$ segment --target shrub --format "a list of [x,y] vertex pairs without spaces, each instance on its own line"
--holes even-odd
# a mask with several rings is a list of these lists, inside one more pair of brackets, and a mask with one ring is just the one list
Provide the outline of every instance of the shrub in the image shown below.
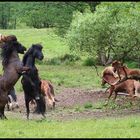
[[73,63],[81,59],[80,58],[80,57],[76,55],[68,54],[63,55],[65,56],[55,57],[47,61],[46,60],[46,64],[50,65],[54,65],[67,64],[71,64],[73,61]]
[[83,63],[84,66],[92,66],[96,64],[95,61],[96,60],[92,57],[88,58],[90,57],[86,58],[84,62]]
[[91,108],[93,107],[92,103],[88,102],[90,103],[86,103],[84,106],[84,108],[88,108],[86,109]]
[[82,13],[80,12],[76,12],[73,14],[73,18],[69,29],[66,36],[68,44],[71,50],[79,51],[88,53],[88,54],[93,56],[100,61],[101,64],[104,65],[108,64],[111,60],[115,58],[120,60],[124,60],[129,57],[133,58],[135,56],[139,56],[140,50],[139,52],[140,36],[140,28],[139,23],[140,15],[139,13],[140,5],[136,3],[123,3],[119,2],[115,3],[110,2],[108,3],[104,2],[96,6],[95,12],[93,13],[89,10],[86,11]]
[[74,62],[80,60],[80,57],[76,55],[70,54],[66,54],[60,58],[62,62],[69,61],[70,62]]

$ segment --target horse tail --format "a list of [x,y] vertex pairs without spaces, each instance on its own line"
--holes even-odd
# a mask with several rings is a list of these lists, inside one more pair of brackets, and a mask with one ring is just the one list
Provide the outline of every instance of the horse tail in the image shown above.
[[46,110],[46,104],[44,96],[41,95],[40,100],[40,110],[42,114],[45,114]]

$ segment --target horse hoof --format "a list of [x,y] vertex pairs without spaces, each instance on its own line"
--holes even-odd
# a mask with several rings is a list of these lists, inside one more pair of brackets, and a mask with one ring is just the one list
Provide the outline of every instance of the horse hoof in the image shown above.
[[42,114],[43,118],[45,119],[46,118],[45,114]]
[[6,116],[1,116],[0,118],[3,120],[8,120]]
[[17,108],[19,108],[18,104],[16,107]]

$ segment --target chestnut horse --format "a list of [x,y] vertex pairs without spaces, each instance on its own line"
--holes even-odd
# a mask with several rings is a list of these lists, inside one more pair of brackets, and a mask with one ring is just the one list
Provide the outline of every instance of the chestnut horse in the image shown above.
[[7,119],[4,113],[5,106],[8,102],[8,93],[14,86],[20,77],[22,73],[30,69],[26,67],[23,67],[22,62],[20,60],[18,53],[24,54],[24,52],[26,49],[25,47],[20,44],[17,40],[16,36],[12,35],[10,40],[8,40],[4,43],[3,43],[1,48],[2,48],[1,56],[2,58],[3,71],[4,71],[1,77],[0,78],[0,118],[3,119]]
[[37,59],[42,60],[44,56],[43,57],[42,49],[43,47],[39,44],[35,44],[31,46],[25,54],[23,58],[23,65],[29,67],[30,69],[31,70],[24,74],[21,80],[22,85],[23,87],[25,98],[25,102],[27,115],[27,119],[29,119],[29,112],[30,114],[29,106],[29,102],[34,99],[36,101],[37,107],[37,113],[41,113],[45,118],[46,105],[44,96],[41,93],[41,82],[39,76],[38,71],[35,65],[35,60]]
[[104,79],[108,79],[105,81],[110,85],[109,90],[109,95],[108,99],[110,99],[110,96],[111,98],[113,92],[115,92],[115,95],[114,100],[116,99],[118,91],[119,92],[125,92],[129,94],[126,94],[132,98],[132,99],[137,96],[136,94],[138,93],[139,87],[139,82],[135,81],[137,80],[129,79],[124,80],[126,81],[120,82],[118,81],[125,77],[132,75],[140,75],[140,70],[132,69],[130,69],[128,68],[119,61],[115,60],[112,64],[112,68],[113,67],[116,72],[117,70],[118,76],[116,79],[112,74],[112,77],[107,76],[109,75],[104,76]]
[[48,106],[50,109],[54,109],[55,107],[56,102],[58,102],[60,101],[56,99],[55,96],[54,92],[54,88],[51,82],[47,80],[41,80],[41,93],[46,97],[46,101]]

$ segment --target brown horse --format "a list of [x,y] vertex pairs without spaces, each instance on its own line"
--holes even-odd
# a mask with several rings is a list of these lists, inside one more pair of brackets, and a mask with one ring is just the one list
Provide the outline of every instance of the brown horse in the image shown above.
[[59,101],[55,98],[54,89],[54,88],[51,82],[47,80],[41,80],[41,93],[46,97],[46,101],[49,108],[54,109],[55,107],[56,102],[57,102]]
[[124,65],[119,61],[115,60],[112,64],[112,66],[117,72],[120,78],[122,78],[126,76],[130,76],[131,74],[131,76],[136,75],[140,75],[140,70],[135,69],[131,69],[129,68],[125,65]]
[[22,73],[30,69],[27,67],[23,67],[22,62],[20,60],[18,53],[24,54],[24,52],[26,49],[25,47],[20,44],[17,40],[16,36],[12,35],[10,40],[8,40],[4,43],[3,43],[1,48],[2,48],[1,56],[2,58],[3,71],[4,71],[2,76],[0,78],[0,118],[2,119],[6,119],[6,117],[4,113],[5,106],[8,102],[8,93],[16,83],[20,77]]
[[138,95],[140,84],[139,86],[139,82],[136,82],[138,81],[132,79],[128,79],[122,82],[119,82],[119,79],[121,80],[123,78],[127,76],[134,75],[140,75],[140,70],[132,69],[130,69],[128,68],[119,61],[115,60],[112,64],[112,66],[115,70],[116,72],[117,70],[118,76],[119,78],[115,78],[114,76],[110,77],[108,75],[104,76],[104,79],[108,79],[106,80],[107,82],[110,86],[109,91],[109,95],[108,99],[110,99],[110,96],[111,98],[113,92],[115,92],[115,95],[114,100],[116,99],[118,91],[119,92],[124,92],[128,93],[128,97],[129,96],[133,99],[135,97],[140,95]]

